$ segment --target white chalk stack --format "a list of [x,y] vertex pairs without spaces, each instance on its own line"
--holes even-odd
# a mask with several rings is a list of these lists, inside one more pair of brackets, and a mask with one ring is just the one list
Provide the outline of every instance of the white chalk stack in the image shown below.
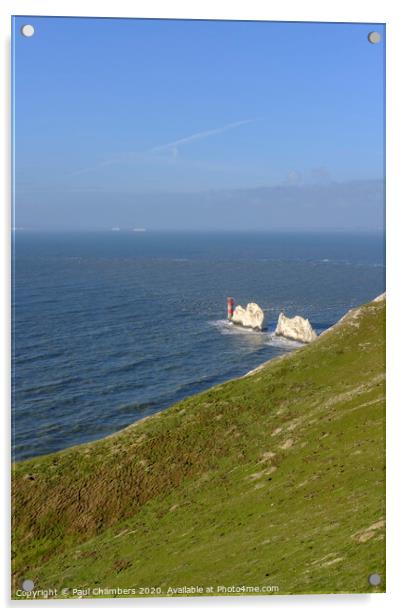
[[241,325],[244,327],[251,328],[255,330],[261,331],[263,326],[264,318],[264,314],[261,308],[255,303],[249,303],[245,309],[240,305],[236,307],[231,318],[231,321],[236,324]]
[[305,319],[300,316],[296,316],[292,318],[287,318],[284,313],[280,313],[275,332],[276,335],[288,338],[297,341],[305,343],[311,342],[317,338],[317,334],[313,329],[308,319]]
[[[274,334],[283,337],[296,341],[304,343],[309,343],[315,340],[317,336],[308,319],[298,316],[291,318],[286,317],[281,311]],[[234,300],[230,296],[227,301],[228,320],[237,325],[259,331],[263,330],[264,316],[264,312],[258,304],[252,302],[247,304],[246,309],[239,305],[234,308]]]

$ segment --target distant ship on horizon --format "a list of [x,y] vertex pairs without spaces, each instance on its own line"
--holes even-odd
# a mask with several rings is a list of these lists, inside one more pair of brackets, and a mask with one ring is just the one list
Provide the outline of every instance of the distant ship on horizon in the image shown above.
[[147,230],[146,228],[134,227],[130,229],[130,228],[122,228],[118,226],[115,226],[111,228],[111,231],[117,232],[122,231],[128,232],[129,231],[137,233],[146,232]]

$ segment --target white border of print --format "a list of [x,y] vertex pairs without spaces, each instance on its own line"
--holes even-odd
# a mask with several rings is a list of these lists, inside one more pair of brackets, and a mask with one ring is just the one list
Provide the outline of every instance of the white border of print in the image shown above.
[[387,23],[387,456],[388,468],[387,491],[387,593],[366,595],[322,595],[184,599],[127,600],[108,600],[48,602],[41,601],[18,603],[9,601],[9,510],[3,506],[1,526],[4,549],[1,553],[1,595],[3,606],[19,611],[26,609],[43,609],[59,607],[69,610],[83,608],[92,612],[100,608],[113,610],[117,607],[147,614],[161,610],[168,613],[181,610],[240,613],[246,609],[265,614],[267,610],[286,614],[296,608],[299,616],[325,613],[367,614],[394,607],[399,603],[398,589],[400,574],[402,499],[399,487],[400,442],[402,415],[399,357],[398,353],[402,347],[402,330],[399,326],[399,316],[402,304],[401,277],[402,251],[401,228],[401,178],[397,176],[401,158],[397,150],[402,142],[400,115],[397,110],[402,108],[402,92],[398,59],[402,58],[402,29],[401,4],[392,0],[375,1],[371,0],[337,0],[331,3],[317,0],[284,0],[275,3],[265,0],[204,0],[190,3],[183,0],[152,0],[142,1],[116,0],[112,2],[83,0],[14,0],[3,0],[0,7],[0,30],[2,55],[1,68],[1,91],[7,95],[2,98],[1,123],[2,146],[0,150],[0,183],[3,193],[1,216],[1,266],[0,270],[2,294],[1,309],[1,338],[2,360],[0,390],[3,396],[2,415],[5,452],[1,465],[3,472],[3,503],[9,503],[9,453],[10,431],[9,427],[10,313],[10,182],[10,81],[9,76],[10,18],[11,14],[30,15],[228,19],[290,21],[317,21]]

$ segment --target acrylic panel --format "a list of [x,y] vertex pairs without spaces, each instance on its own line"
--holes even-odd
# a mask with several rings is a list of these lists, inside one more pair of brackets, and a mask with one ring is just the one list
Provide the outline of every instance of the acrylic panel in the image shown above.
[[385,429],[384,94],[385,24],[29,17],[17,16],[12,21],[13,135],[12,380],[12,597],[16,599],[62,599],[385,592]]

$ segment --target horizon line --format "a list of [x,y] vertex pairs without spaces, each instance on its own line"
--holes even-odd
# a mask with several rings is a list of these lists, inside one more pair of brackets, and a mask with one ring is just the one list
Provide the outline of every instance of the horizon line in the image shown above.
[[151,233],[385,233],[386,228],[357,227],[345,228],[341,227],[329,228],[325,227],[307,228],[286,228],[282,227],[274,228],[247,228],[243,229],[233,228],[142,228],[135,228],[128,226],[117,227],[119,226],[114,227],[72,227],[68,228],[56,227],[26,227],[22,226],[11,228],[11,232],[26,232],[73,233],[77,232],[88,233],[118,233],[139,235],[144,235]]

